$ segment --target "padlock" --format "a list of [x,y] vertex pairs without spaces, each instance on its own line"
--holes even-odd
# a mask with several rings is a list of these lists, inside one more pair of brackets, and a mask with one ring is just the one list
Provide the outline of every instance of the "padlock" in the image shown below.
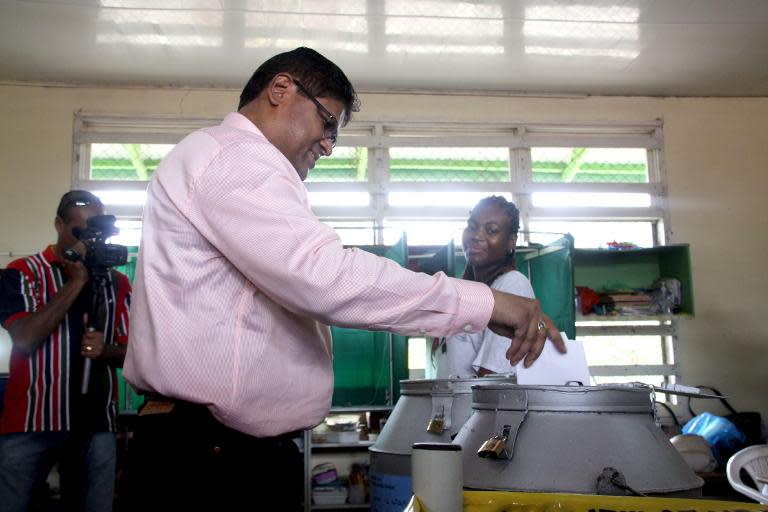
[[442,434],[445,429],[445,423],[444,416],[440,415],[437,415],[430,420],[427,427],[427,431],[434,434]]
[[485,458],[498,459],[505,458],[506,441],[500,436],[494,436],[494,437],[485,441],[478,451],[478,456]]

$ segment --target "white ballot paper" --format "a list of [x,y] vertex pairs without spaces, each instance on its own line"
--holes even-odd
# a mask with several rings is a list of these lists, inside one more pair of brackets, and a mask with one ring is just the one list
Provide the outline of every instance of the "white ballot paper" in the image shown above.
[[524,368],[522,359],[516,366],[517,383],[521,385],[565,385],[569,383],[574,384],[576,380],[585,386],[590,386],[590,375],[582,342],[568,339],[565,332],[560,332],[566,345],[567,353],[563,354],[557,351],[552,343],[548,338],[540,355],[530,368]]

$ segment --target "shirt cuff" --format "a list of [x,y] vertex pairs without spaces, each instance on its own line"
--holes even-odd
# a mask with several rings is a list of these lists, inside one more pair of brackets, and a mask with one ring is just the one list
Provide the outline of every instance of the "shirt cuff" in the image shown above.
[[491,288],[482,283],[458,279],[454,279],[457,292],[459,296],[459,303],[457,312],[451,330],[452,335],[459,332],[473,333],[481,331],[486,328],[490,321],[494,306],[494,300]]

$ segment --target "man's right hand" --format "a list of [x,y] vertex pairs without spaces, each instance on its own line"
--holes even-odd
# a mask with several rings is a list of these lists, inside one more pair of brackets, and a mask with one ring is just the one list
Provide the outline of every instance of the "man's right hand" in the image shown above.
[[83,259],[85,254],[85,248],[81,241],[71,248],[75,250],[81,255],[81,259],[77,261],[71,261],[65,258],[60,258],[60,260],[67,276],[75,284],[81,286],[87,282],[89,277],[87,269],[83,263]]
[[[542,352],[547,337],[551,340],[558,351],[562,353],[566,352],[565,344],[556,326],[542,311],[539,301],[502,292],[492,289],[494,300],[494,307],[488,327],[497,334],[511,339],[510,348],[507,352],[507,357],[513,366],[525,357],[524,366],[529,368]],[[540,321],[544,323],[544,329],[539,328]]]

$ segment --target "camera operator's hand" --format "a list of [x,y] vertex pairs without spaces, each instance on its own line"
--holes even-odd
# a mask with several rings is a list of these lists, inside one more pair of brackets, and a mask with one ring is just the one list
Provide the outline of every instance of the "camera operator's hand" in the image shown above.
[[104,333],[99,331],[86,331],[81,342],[81,355],[88,358],[96,359],[100,358],[104,355],[105,349]]
[[100,359],[105,363],[115,367],[122,367],[125,358],[126,346],[117,344],[105,344],[104,332],[89,329],[88,318],[88,314],[85,313],[83,319],[86,330],[81,342],[81,356],[92,359]]
[[79,242],[70,248],[80,254],[80,260],[76,261],[72,261],[66,258],[62,258],[61,262],[70,280],[81,286],[87,282],[89,277],[87,269],[83,263],[84,256],[86,252],[86,248],[82,242]]

